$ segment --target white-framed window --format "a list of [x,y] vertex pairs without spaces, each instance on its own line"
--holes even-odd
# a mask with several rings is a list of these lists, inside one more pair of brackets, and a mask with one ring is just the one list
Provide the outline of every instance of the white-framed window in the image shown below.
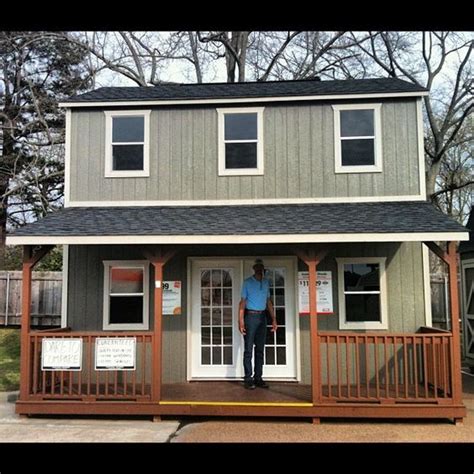
[[150,118],[151,110],[128,110],[126,111],[105,111],[106,120],[105,155],[105,177],[149,177]]
[[387,291],[385,265],[386,257],[364,257],[360,258],[336,258],[338,270],[339,329],[388,329],[387,302]]
[[342,105],[333,105],[334,115],[335,150],[335,173],[355,173],[382,172],[381,112],[381,104],[346,104]]
[[103,330],[148,330],[149,326],[149,262],[144,260],[136,261],[103,261],[104,267],[104,290],[103,313]]
[[263,175],[264,171],[263,119],[263,115],[264,107],[254,107],[250,108],[233,108],[217,109],[218,115],[218,172],[219,176],[257,175]]

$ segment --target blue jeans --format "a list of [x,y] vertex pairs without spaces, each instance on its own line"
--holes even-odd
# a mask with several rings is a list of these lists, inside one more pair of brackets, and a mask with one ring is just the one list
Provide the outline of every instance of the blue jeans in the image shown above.
[[255,363],[253,377],[256,380],[261,380],[262,378],[264,355],[264,350],[266,335],[266,313],[256,314],[251,314],[245,313],[244,317],[244,321],[246,332],[244,336],[244,354],[243,358],[244,372],[244,380],[248,381],[252,380],[252,362],[253,348],[255,344]]

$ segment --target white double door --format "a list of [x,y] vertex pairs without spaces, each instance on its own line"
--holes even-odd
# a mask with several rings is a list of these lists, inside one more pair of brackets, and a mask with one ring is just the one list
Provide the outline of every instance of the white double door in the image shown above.
[[[255,258],[216,258],[212,259],[196,258],[191,260],[190,364],[190,379],[239,379],[243,377],[243,337],[238,330],[238,310],[243,280],[253,274],[252,266]],[[271,294],[279,327],[276,333],[270,331],[271,326],[267,325],[267,335],[264,354],[264,366],[263,375],[265,379],[293,380],[297,377],[296,355],[295,259],[291,257],[264,258],[266,269],[265,277],[270,280]]]

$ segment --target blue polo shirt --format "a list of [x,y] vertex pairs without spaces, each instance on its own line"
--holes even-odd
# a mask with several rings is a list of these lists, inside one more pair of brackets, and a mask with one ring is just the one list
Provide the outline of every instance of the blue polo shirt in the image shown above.
[[241,297],[246,299],[246,308],[250,310],[258,311],[262,311],[266,309],[267,299],[270,298],[270,281],[264,278],[260,281],[253,276],[252,276],[244,280],[241,293]]

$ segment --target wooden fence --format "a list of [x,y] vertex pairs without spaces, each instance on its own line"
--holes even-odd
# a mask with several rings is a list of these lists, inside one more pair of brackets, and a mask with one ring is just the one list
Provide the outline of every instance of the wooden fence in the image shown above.
[[[32,326],[59,326],[61,322],[62,278],[62,272],[33,272],[32,287],[32,303],[31,308],[32,322]],[[21,317],[21,305],[22,271],[0,271],[0,325],[11,326],[19,326]]]

